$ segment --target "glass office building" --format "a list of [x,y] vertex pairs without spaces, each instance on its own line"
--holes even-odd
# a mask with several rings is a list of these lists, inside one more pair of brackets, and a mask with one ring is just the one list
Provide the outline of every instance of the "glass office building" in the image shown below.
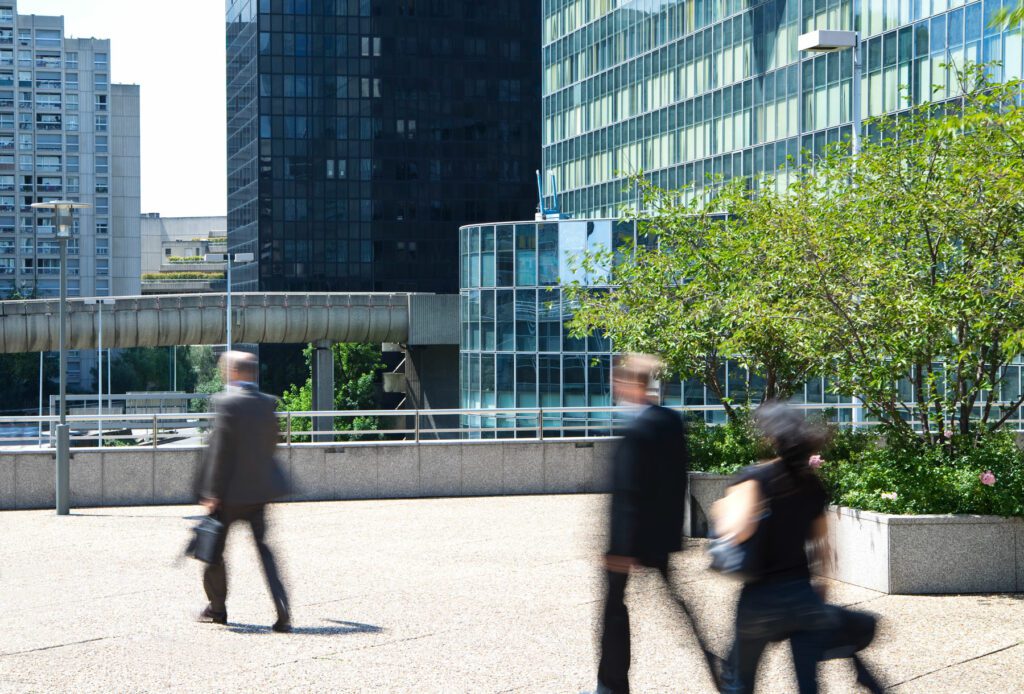
[[[939,65],[999,61],[998,78],[1022,75],[1022,41],[1019,25],[1004,32],[990,26],[996,11],[1015,2],[946,0],[750,0],[543,0],[543,130],[545,171],[556,174],[562,190],[562,209],[579,217],[613,216],[632,195],[623,185],[623,174],[642,171],[662,187],[702,186],[709,175],[729,177],[776,171],[791,156],[799,163],[803,150],[818,152],[827,144],[849,136],[852,118],[852,53],[799,54],[796,37],[813,29],[858,30],[863,39],[862,118],[895,112],[930,98],[940,99],[953,93],[952,77]],[[933,98],[931,85],[944,86]]]
[[532,214],[536,204],[534,172],[540,166],[540,6],[529,0],[446,0],[437,3],[412,0],[228,0],[227,9],[228,179],[228,243],[230,252],[253,252],[257,260],[237,266],[232,278],[235,289],[269,291],[397,291],[456,292],[458,278],[458,226],[479,219],[503,219]]

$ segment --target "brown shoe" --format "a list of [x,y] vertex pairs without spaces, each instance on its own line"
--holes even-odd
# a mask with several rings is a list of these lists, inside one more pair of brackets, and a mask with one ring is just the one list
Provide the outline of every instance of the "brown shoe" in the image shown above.
[[197,616],[196,621],[200,623],[211,623],[224,625],[227,624],[227,616],[226,612],[220,612],[214,611],[209,605]]

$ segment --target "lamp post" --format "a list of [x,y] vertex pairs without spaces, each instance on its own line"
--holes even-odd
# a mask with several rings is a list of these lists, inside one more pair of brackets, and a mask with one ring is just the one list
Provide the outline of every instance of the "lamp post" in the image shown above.
[[232,293],[231,271],[233,262],[253,262],[256,256],[252,253],[227,253],[225,254],[206,254],[203,259],[207,262],[211,262],[226,261],[226,310],[227,314],[226,319],[226,348],[229,352],[233,348],[232,333],[232,303],[231,299]]
[[58,515],[67,515],[69,511],[69,471],[70,449],[69,429],[66,422],[66,324],[67,282],[67,244],[72,232],[74,209],[91,207],[87,204],[65,200],[53,200],[51,201],[31,204],[32,208],[53,210],[56,218],[56,237],[59,241],[60,255],[59,312],[59,424],[56,430],[56,466],[55,475],[56,487],[55,491],[56,511]]
[[[853,49],[853,79],[851,99],[852,103],[852,135],[851,142],[853,155],[859,154],[861,147],[861,87],[862,71],[860,34],[856,31],[841,31],[817,30],[798,36],[798,47],[799,51],[816,52],[829,52]],[[856,17],[857,11],[855,2],[854,12]]]
[[112,298],[96,298],[84,299],[84,305],[98,305],[98,342],[97,355],[98,359],[97,374],[97,398],[98,402],[97,435],[98,447],[102,447],[102,424],[103,394],[103,314],[102,305],[113,305],[116,301]]
[[[855,156],[861,152],[861,98],[862,60],[861,39],[858,31],[841,31],[817,30],[798,36],[798,50],[810,52],[829,52],[853,49],[853,75],[851,95],[852,123],[851,152]],[[863,421],[863,404],[853,406],[851,416],[855,426]],[[853,13],[855,23],[859,15],[859,3],[854,0]]]

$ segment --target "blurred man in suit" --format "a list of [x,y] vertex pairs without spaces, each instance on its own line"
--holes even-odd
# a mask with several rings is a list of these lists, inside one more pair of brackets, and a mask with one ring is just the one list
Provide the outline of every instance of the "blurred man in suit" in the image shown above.
[[670,554],[680,550],[687,485],[688,458],[683,422],[679,414],[656,404],[648,396],[648,389],[662,364],[655,357],[633,354],[622,357],[613,368],[613,396],[624,406],[629,421],[614,454],[609,546],[605,559],[607,585],[597,689],[598,694],[624,694],[629,692],[628,672],[631,658],[629,617],[624,598],[630,571],[638,567],[653,567],[668,582]]
[[221,356],[221,368],[226,388],[212,399],[216,417],[208,445],[199,494],[203,505],[224,524],[224,529],[217,547],[216,560],[206,565],[203,581],[209,604],[199,617],[202,622],[226,624],[227,578],[223,555],[226,538],[231,525],[237,521],[246,521],[250,526],[273,598],[277,614],[273,631],[286,632],[291,630],[288,600],[271,550],[266,541],[265,506],[287,492],[283,474],[274,458],[279,429],[275,415],[276,399],[259,391],[256,384],[258,363],[253,354],[230,351]]

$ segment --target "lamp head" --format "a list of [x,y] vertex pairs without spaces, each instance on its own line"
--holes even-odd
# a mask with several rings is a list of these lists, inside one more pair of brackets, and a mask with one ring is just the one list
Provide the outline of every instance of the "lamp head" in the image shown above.
[[859,36],[856,31],[842,31],[816,30],[798,36],[798,47],[799,51],[820,52],[829,52],[853,48],[858,44]]

